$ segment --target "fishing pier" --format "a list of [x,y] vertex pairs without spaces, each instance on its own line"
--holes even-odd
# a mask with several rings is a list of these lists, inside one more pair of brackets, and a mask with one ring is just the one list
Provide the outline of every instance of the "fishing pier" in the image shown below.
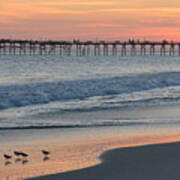
[[117,56],[173,56],[180,56],[180,42],[166,41],[166,40],[158,42],[148,41],[137,41],[133,40],[125,41],[82,41],[78,40],[68,41],[64,41],[42,40],[20,40],[4,39],[0,39],[0,56],[4,56],[8,55],[13,56],[50,56],[54,55],[63,56]]

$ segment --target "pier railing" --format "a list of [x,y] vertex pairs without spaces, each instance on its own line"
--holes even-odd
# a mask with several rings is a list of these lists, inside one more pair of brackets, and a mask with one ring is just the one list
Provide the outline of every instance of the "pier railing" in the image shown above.
[[157,56],[155,55],[164,56],[180,56],[180,42],[166,41],[157,42],[149,41],[136,41],[132,40],[126,41],[81,41],[77,40],[71,41],[55,41],[49,40],[45,41],[31,40],[20,40],[4,39],[0,39],[0,56],[10,55],[14,56],[18,55],[43,56],[53,55],[66,56],[120,56]]

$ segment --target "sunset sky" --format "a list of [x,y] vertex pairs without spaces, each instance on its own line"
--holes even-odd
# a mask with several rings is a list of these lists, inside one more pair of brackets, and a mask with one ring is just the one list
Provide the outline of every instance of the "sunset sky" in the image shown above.
[[130,38],[151,39],[167,39],[180,40],[180,0],[104,0],[0,0],[0,38],[43,39],[65,39],[70,40],[74,38],[78,38],[83,40],[88,39],[126,39]]

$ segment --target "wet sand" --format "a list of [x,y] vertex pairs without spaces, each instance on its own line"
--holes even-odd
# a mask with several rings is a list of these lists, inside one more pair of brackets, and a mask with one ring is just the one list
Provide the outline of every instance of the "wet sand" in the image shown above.
[[[101,159],[97,158],[104,151],[116,148],[123,147],[133,146],[145,144],[150,144],[163,142],[167,142],[180,141],[180,135],[175,133],[176,134],[167,135],[163,134],[159,135],[146,134],[146,135],[140,133],[140,135],[136,134],[125,136],[121,133],[118,135],[111,135],[106,132],[102,129],[94,128],[96,129],[89,130],[89,134],[92,131],[97,133],[98,136],[98,131],[102,131],[102,133],[107,135],[101,136],[99,132],[99,137],[95,136],[91,137],[77,138],[79,137],[70,138],[65,140],[65,138],[59,139],[58,137],[53,139],[51,137],[50,139],[39,137],[40,139],[35,139],[27,141],[26,140],[22,141],[22,140],[5,144],[1,147],[0,151],[1,155],[4,153],[13,154],[12,151],[15,150],[21,150],[31,155],[25,160],[21,159],[21,160],[13,156],[13,159],[8,162],[4,160],[2,156],[0,158],[0,174],[1,180],[12,180],[25,178],[30,177],[34,177],[43,175],[56,173],[65,172],[72,170],[76,170],[82,168],[93,166],[101,163]],[[45,158],[41,153],[41,149],[45,149],[50,150],[51,154],[49,158]],[[58,130],[55,130],[55,132],[48,132],[50,136],[54,136],[55,137]],[[36,135],[34,130],[31,136]],[[83,133],[85,130],[81,129],[79,131]],[[47,133],[47,131],[43,130],[43,133]],[[137,131],[140,132],[140,130]]]
[[[111,118],[115,116],[125,118],[127,114],[133,118],[138,119],[142,119],[135,116],[147,117],[150,119],[153,117],[162,120],[166,119],[162,124],[160,123],[149,124],[148,121],[144,123],[128,125],[125,122],[125,125],[114,127],[109,126],[105,127],[79,128],[68,128],[46,129],[35,129],[13,130],[0,130],[0,180],[13,180],[32,177],[36,177],[49,174],[59,173],[68,174],[69,171],[96,166],[101,166],[106,161],[106,157],[98,158],[102,153],[108,150],[119,148],[147,145],[148,144],[155,144],[180,141],[180,130],[179,121],[175,121],[171,124],[167,123],[173,119],[179,117],[179,106],[173,106],[169,107],[158,107],[135,109],[119,110],[121,109],[96,112],[92,113],[92,112],[72,114],[72,118],[79,118],[88,117],[88,115],[94,119],[99,118],[103,119],[107,118]],[[13,150],[21,150],[31,155],[28,158],[19,160],[13,155],[13,158],[9,161],[5,161],[2,155],[5,153],[13,154]],[[49,150],[51,154],[48,159],[44,157],[41,152],[42,149]],[[169,150],[168,160],[174,150],[172,146]],[[87,173],[85,179],[91,177]]]
[[30,180],[60,180],[58,179],[65,180],[97,180],[101,179],[106,180],[149,180],[179,180],[180,164],[179,152],[180,150],[180,143],[171,143],[169,144],[163,144],[134,147],[125,148],[117,149],[105,152],[100,157],[102,163],[98,165],[91,167],[74,171],[67,172],[58,174],[50,175],[42,177],[33,178]]

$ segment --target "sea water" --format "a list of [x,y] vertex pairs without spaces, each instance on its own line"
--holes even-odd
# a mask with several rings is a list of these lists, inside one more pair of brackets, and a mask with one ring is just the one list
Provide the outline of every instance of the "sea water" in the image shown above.
[[[114,109],[142,108],[152,106],[159,106],[176,104],[180,104],[180,57],[143,56],[130,57],[132,56],[122,57],[120,56],[98,57],[91,56],[87,57],[78,57],[74,56],[68,57],[61,57],[57,55],[51,56],[0,56],[0,129],[14,129],[37,128],[66,128],[70,127],[79,128],[83,127],[116,126],[132,126],[144,124],[180,124],[180,120],[179,116],[158,118],[158,116],[133,116],[128,114],[121,116],[121,114],[113,115],[113,113],[107,116],[100,118],[92,115],[99,111],[107,112]],[[85,112],[89,113],[87,118]]]

